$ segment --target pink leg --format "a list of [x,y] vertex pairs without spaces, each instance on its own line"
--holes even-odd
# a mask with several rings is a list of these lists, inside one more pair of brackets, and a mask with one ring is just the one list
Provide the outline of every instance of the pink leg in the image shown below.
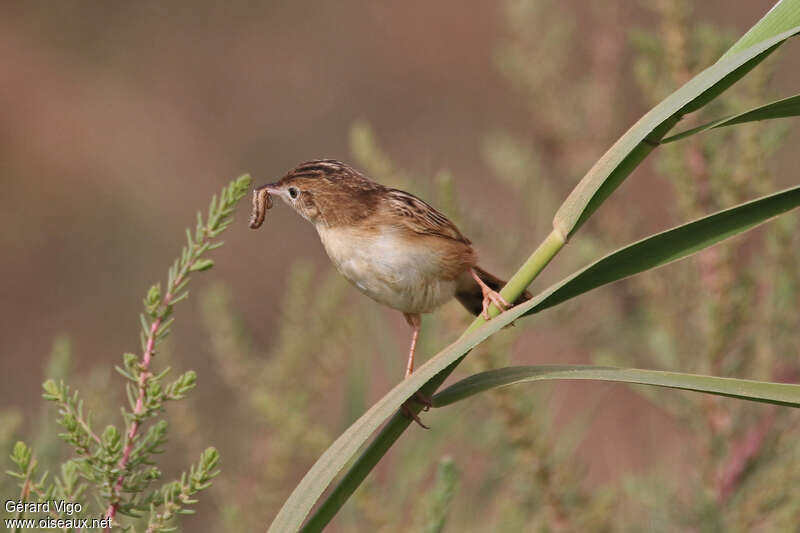
[[407,323],[413,328],[412,337],[405,374],[405,379],[412,374],[414,369],[414,362],[416,346],[421,326],[421,318],[419,314],[412,314],[404,313]]
[[[412,314],[404,313],[406,320],[413,330],[411,344],[409,352],[405,374],[406,379],[413,373],[414,367],[414,361],[417,342],[421,326],[421,318],[419,314]],[[408,402],[403,404],[402,409],[405,415],[413,420],[423,428],[428,429],[428,426],[424,425],[418,415],[409,407]],[[426,412],[431,405],[431,401],[418,391],[413,397],[423,405]]]
[[473,268],[470,268],[470,272],[473,278],[479,284],[484,298],[483,303],[482,315],[484,319],[489,320],[490,318],[488,311],[490,304],[494,304],[500,311],[505,311],[512,306],[497,292],[493,290],[484,283]]

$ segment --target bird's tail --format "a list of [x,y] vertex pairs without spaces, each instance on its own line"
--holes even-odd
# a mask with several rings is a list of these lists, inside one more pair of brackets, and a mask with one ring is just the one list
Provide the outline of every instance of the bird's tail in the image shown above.
[[[467,271],[458,278],[455,296],[460,303],[471,313],[476,316],[481,314],[483,307],[483,293],[480,286],[472,277],[470,272]],[[507,283],[475,265],[474,269],[480,279],[491,289],[495,291],[499,291]],[[526,290],[513,304],[514,306],[531,299],[532,295]]]

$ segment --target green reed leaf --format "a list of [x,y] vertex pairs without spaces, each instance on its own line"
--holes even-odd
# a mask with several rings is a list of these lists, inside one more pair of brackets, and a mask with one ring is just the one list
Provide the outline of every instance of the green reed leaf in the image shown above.
[[775,4],[772,8],[725,53],[724,57],[737,53],[764,40],[789,30],[798,25],[800,20],[800,0],[781,0]]
[[699,392],[753,401],[800,408],[800,385],[794,384],[768,382],[663,371],[625,368],[571,365],[544,365],[540,366],[521,366],[501,368],[475,374],[456,383],[433,396],[433,406],[440,407],[457,402],[479,393],[495,388],[530,382],[556,380],[593,380],[648,385]]
[[683,116],[704,106],[750,71],[784,41],[800,31],[800,15],[792,10],[793,23],[790,29],[765,39],[737,53],[725,56],[708,68],[694,77],[652,109],[627,131],[595,164],[576,186],[556,213],[553,223],[555,228],[567,239],[571,236],[659,143],[663,137]]
[[529,307],[523,314],[532,314],[572,298],[595,288],[680,259],[758,225],[773,217],[800,206],[800,185],[727,209],[646,238],[618,250],[597,261],[541,294],[541,301],[538,297],[518,307]]
[[789,117],[800,116],[800,95],[796,95],[757,107],[747,111],[710,122],[665,138],[660,141],[663,144],[683,139],[692,135],[716,128],[757,121],[779,118],[785,118]]

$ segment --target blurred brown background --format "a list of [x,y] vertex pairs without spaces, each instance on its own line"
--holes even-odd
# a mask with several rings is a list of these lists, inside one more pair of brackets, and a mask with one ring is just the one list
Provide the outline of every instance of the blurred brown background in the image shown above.
[[[0,250],[0,352],[5,370],[0,377],[0,404],[32,417],[45,409],[39,390],[54,339],[67,334],[73,347],[73,374],[100,373],[96,393],[117,403],[122,397],[121,378],[109,370],[124,351],[138,352],[138,315],[146,288],[164,276],[195,213],[222,184],[249,171],[257,184],[271,181],[302,160],[328,156],[353,162],[351,127],[367,123],[394,165],[408,174],[416,191],[424,191],[435,174],[446,168],[465,209],[476,209],[496,220],[497,230],[514,234],[520,244],[517,253],[492,255],[493,228],[470,234],[485,253],[487,267],[507,276],[527,255],[548,229],[539,223],[534,234],[518,234],[517,210],[508,208],[515,189],[495,177],[485,154],[487,134],[502,129],[526,138],[546,158],[557,154],[559,163],[549,166],[554,204],[544,204],[543,222],[593,161],[651,105],[634,83],[631,26],[657,32],[659,16],[638,2],[558,3],[574,25],[568,59],[546,110],[566,116],[580,112],[593,127],[573,143],[557,136],[537,114],[537,104],[520,96],[498,67],[498,51],[512,35],[508,3],[484,2],[136,2],[5,2],[0,10],[0,110]],[[217,385],[219,369],[208,355],[197,296],[218,280],[228,287],[231,303],[257,346],[269,347],[274,339],[287,277],[296,258],[308,259],[321,277],[328,262],[312,228],[280,204],[268,213],[264,227],[256,233],[246,228],[247,206],[241,206],[223,248],[213,254],[218,268],[193,280],[190,299],[180,307],[170,346],[172,364],[199,371],[199,388],[189,400],[207,408],[208,423],[227,433],[210,432],[223,457],[223,472],[242,458],[226,444],[248,420],[237,419],[226,388]],[[579,449],[590,485],[650,471],[653,464],[684,465],[687,429],[622,387],[564,384],[552,389],[561,411],[596,409],[596,419]],[[662,198],[670,186],[645,164],[597,215],[587,231],[602,234],[593,256],[679,221]],[[398,366],[368,377],[367,406],[400,377],[407,332],[401,317],[348,289],[347,300],[380,315],[389,326],[386,347]],[[518,344],[513,362],[587,363],[589,356],[566,330],[537,331],[532,325],[535,355]],[[694,5],[694,17],[742,33],[771,6],[771,1],[731,2],[715,0]],[[782,48],[770,89],[779,96],[793,94],[800,78],[800,48],[793,41]],[[793,132],[781,149],[768,164],[783,185],[797,182]],[[568,248],[545,279],[553,281],[582,263],[584,256]],[[580,108],[557,94],[573,83],[585,83],[588,73],[598,81],[585,92]],[[603,307],[608,297],[599,292],[581,297],[580,308]],[[273,488],[285,496],[310,463],[302,460],[285,486]],[[451,411],[468,425],[475,412],[464,405]],[[337,423],[316,420],[336,436],[343,427]],[[219,508],[218,497],[202,497],[212,514]],[[264,523],[275,509],[251,510]],[[431,416],[434,428],[444,426],[444,415]],[[26,420],[18,430],[29,434],[35,424]],[[464,482],[470,484],[468,459],[464,457]],[[532,41],[545,29],[530,27]],[[458,445],[444,451],[458,456]]]

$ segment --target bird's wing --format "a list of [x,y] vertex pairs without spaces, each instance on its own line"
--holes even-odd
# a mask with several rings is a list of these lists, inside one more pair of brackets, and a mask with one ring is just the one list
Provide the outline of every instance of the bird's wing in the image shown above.
[[472,244],[447,217],[422,200],[411,194],[397,189],[388,189],[388,194],[383,197],[387,199],[384,206],[392,214],[407,228],[417,233],[444,237],[468,244]]

